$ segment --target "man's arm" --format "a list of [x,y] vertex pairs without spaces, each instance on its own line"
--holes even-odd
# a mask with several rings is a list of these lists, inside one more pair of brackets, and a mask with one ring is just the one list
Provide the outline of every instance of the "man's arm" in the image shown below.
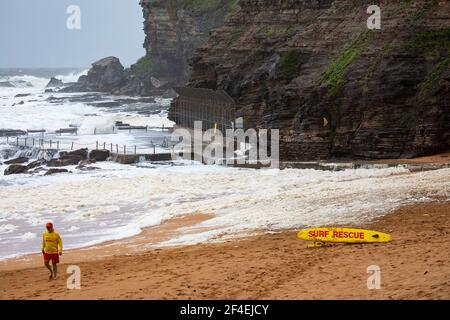
[[45,238],[43,234],[42,239],[42,254],[46,253],[45,252]]
[[63,247],[62,240],[60,236],[59,235],[58,233],[58,240],[59,254],[62,255]]

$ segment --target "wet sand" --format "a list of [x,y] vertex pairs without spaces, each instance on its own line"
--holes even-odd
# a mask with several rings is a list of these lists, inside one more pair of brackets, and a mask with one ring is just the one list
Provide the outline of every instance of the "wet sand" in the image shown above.
[[[82,261],[94,261],[116,256],[125,255],[131,255],[145,252],[155,248],[158,244],[171,239],[180,234],[180,228],[189,228],[189,232],[182,232],[186,234],[205,231],[207,230],[196,227],[196,225],[215,216],[211,214],[202,214],[198,213],[179,217],[174,219],[163,222],[160,226],[145,228],[140,234],[136,236],[115,241],[109,241],[98,245],[72,250],[65,250],[61,261],[68,265]],[[13,270],[37,267],[42,266],[42,258],[41,254],[31,254],[16,258],[0,261],[0,271]]]
[[388,164],[394,164],[392,165],[401,164],[449,164],[450,162],[450,152],[443,152],[445,153],[435,154],[437,155],[419,157],[408,159],[391,159],[377,160],[369,161],[369,163]]
[[[59,279],[47,280],[47,270],[42,266],[39,255],[27,257],[28,261],[21,259],[10,260],[0,265],[0,298],[5,299],[450,299],[450,203],[431,203],[404,207],[368,225],[358,226],[391,233],[394,242],[387,244],[345,245],[322,248],[308,249],[305,242],[298,240],[294,231],[260,235],[224,243],[204,244],[178,248],[156,249],[148,247],[148,243],[161,241],[168,238],[181,227],[192,225],[209,218],[209,215],[198,215],[167,222],[158,228],[150,228],[137,237],[92,248],[69,251],[63,255]],[[69,264],[76,264],[82,269],[81,290],[67,290],[65,270]],[[367,267],[374,264],[381,268],[381,290],[371,290],[367,289]]]

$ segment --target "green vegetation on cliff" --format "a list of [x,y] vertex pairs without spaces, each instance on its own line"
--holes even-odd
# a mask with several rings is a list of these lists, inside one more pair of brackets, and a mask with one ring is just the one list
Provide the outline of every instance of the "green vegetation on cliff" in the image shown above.
[[335,93],[344,83],[344,76],[348,66],[358,59],[363,51],[367,42],[369,38],[372,33],[371,31],[366,31],[359,36],[353,43],[343,49],[335,60],[331,63],[323,74],[319,82],[319,85],[324,85],[330,89],[331,93]]
[[388,45],[387,50],[391,52],[410,52],[421,55],[425,56],[440,55],[439,52],[443,52],[450,53],[450,28],[445,28],[443,29],[431,30],[418,32],[412,35],[407,41],[400,44]]
[[419,97],[423,97],[439,80],[447,67],[448,67],[450,62],[449,58],[445,58],[445,59],[436,65],[427,76],[422,83],[418,86]]
[[287,27],[275,27],[265,26],[260,29],[260,32],[264,33],[268,38],[273,39],[286,38],[291,36],[295,33],[295,29],[291,28],[291,26]]
[[227,42],[227,45],[228,47],[232,45],[237,41],[243,36],[244,32],[242,29],[236,29],[231,32]]
[[442,29],[417,33],[414,37],[410,43],[411,46],[417,49],[423,50],[433,48],[441,48],[450,49],[450,28],[445,28],[447,29]]
[[299,52],[295,50],[289,50],[287,51],[282,53],[281,57],[279,61],[279,66],[281,71],[283,75],[284,76],[288,78],[292,78],[296,76],[298,73],[300,65],[301,64]]
[[144,77],[148,75],[153,71],[153,67],[149,57],[145,56],[141,58],[135,64],[131,66],[133,73],[139,77]]

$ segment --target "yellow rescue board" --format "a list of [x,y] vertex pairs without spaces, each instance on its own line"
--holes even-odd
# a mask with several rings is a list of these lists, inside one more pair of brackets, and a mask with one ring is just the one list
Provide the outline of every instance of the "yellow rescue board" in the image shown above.
[[300,231],[297,235],[299,239],[310,241],[321,242],[344,243],[383,243],[391,241],[391,236],[388,234],[375,231],[359,229],[347,228],[313,228]]

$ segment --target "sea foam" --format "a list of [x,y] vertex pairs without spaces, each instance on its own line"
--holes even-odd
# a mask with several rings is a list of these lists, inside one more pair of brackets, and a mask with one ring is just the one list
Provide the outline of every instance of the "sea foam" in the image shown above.
[[[0,188],[0,204],[3,213],[0,218],[8,220],[2,224],[16,225],[21,234],[38,232],[47,220],[52,219],[65,237],[68,248],[81,247],[137,234],[142,228],[160,223],[165,220],[184,215],[195,214],[199,212],[213,214],[213,218],[198,225],[207,228],[207,233],[185,233],[169,241],[163,245],[186,244],[218,240],[238,235],[322,225],[346,224],[360,225],[404,205],[440,198],[448,199],[450,195],[450,169],[413,173],[401,167],[385,169],[362,169],[337,172],[309,170],[247,170],[213,166],[191,165],[150,169],[123,166],[105,162],[99,171],[81,175],[65,174],[57,176],[23,178],[22,183]],[[28,239],[15,250],[25,253],[39,246],[38,239]],[[7,247],[0,248],[0,257],[13,255]],[[3,240],[8,240],[8,234],[1,236]]]

